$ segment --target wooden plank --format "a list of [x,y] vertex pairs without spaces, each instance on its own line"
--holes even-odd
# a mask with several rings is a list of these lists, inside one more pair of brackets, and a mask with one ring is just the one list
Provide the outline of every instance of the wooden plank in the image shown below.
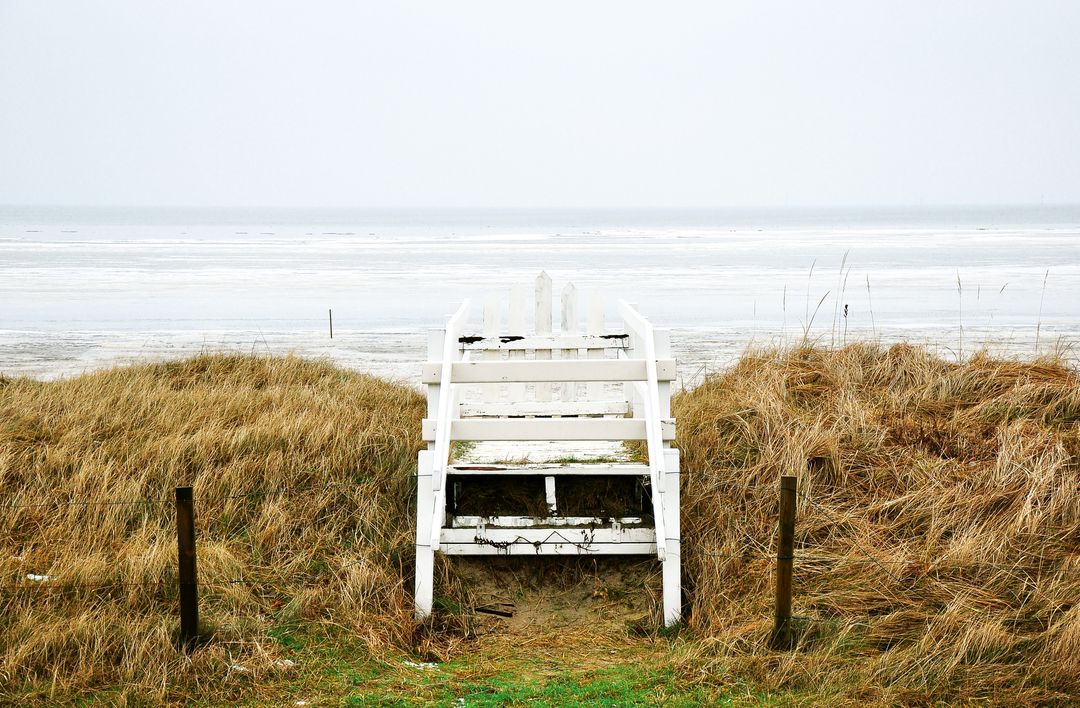
[[[499,333],[499,324],[498,297],[496,293],[490,293],[485,302],[483,332],[485,338],[497,337]],[[481,398],[485,401],[498,401],[501,393],[501,386],[495,382],[481,386]],[[501,359],[501,353],[497,351],[485,351],[482,356],[482,360],[497,361]]]
[[[671,382],[666,380],[660,379],[658,385],[659,408],[658,413],[661,418],[667,418],[671,417]],[[671,357],[670,340],[670,331],[666,329],[654,328],[655,353],[658,359],[667,359]]]
[[559,401],[537,402],[523,401],[525,402],[506,402],[471,404],[467,403],[461,405],[459,417],[504,416],[578,416],[601,415],[626,415],[630,409],[630,404],[626,401],[583,401],[567,402]]
[[[625,394],[632,403],[632,416],[636,418],[644,417],[644,404],[640,389],[632,382],[624,383]],[[638,359],[643,357],[643,348],[640,335],[633,329],[625,327],[630,336],[630,345],[628,349],[617,353],[620,358]],[[636,311],[638,306],[634,303],[626,303],[629,308]],[[620,314],[625,325],[625,316],[620,306]]]
[[[535,329],[538,340],[550,336],[552,331],[552,285],[551,278],[542,270],[536,280],[535,291]],[[534,397],[536,401],[552,401],[552,388],[550,382],[540,382],[536,384]],[[551,349],[537,349],[535,353],[535,360],[551,360]]]
[[461,347],[466,350],[496,350],[500,351],[521,350],[548,350],[589,348],[594,349],[627,349],[630,345],[630,335],[622,333],[606,333],[600,336],[551,334],[543,336],[529,335],[519,338],[496,334],[488,336],[486,329],[483,337],[465,337],[460,340]]
[[[451,381],[456,384],[463,384],[498,382],[552,382],[563,381],[576,382],[599,381],[621,382],[630,381],[645,381],[648,373],[645,359],[606,359],[602,360],[510,361],[486,362],[454,362],[451,368]],[[675,360],[666,359],[656,362],[657,380],[670,381],[676,378]],[[440,383],[441,364],[427,361],[422,368],[422,383]]]
[[489,527],[449,528],[443,530],[443,542],[447,544],[464,544],[477,545],[476,537],[499,543],[519,542],[532,552],[535,542],[544,545],[569,544],[579,544],[585,546],[593,544],[618,544],[649,543],[655,546],[655,532],[653,528],[637,526],[614,528],[609,524],[591,529],[573,528],[493,528]]
[[447,364],[441,368],[439,410],[436,420],[442,425],[433,423],[431,439],[435,442],[432,476],[434,520],[431,529],[430,548],[436,548],[439,543],[439,536],[445,511],[445,488],[444,481],[449,460],[451,433],[449,422],[455,409],[451,380],[451,363],[462,356],[462,352],[457,345],[457,341],[468,315],[470,304],[466,299],[448,321],[444,337],[442,359]]
[[[646,424],[643,419],[612,418],[506,418],[474,419],[453,419],[450,427],[451,439],[458,441],[614,441],[645,440],[647,435]],[[664,439],[674,439],[675,423],[671,420],[661,421],[661,433]],[[433,420],[425,419],[422,424],[423,440],[434,438],[436,426]]]
[[[441,358],[443,354],[445,330],[441,329],[428,329],[428,355],[429,363],[433,363],[439,366],[439,372],[441,375]],[[440,409],[440,382],[436,381],[426,381],[427,417],[436,418]],[[434,442],[429,445],[429,449],[434,449]]]
[[[470,529],[475,532],[478,527],[483,527],[484,531],[502,528],[579,527],[610,528],[612,519],[605,517],[561,517],[557,516],[547,517],[517,516],[504,515],[498,516],[490,516],[460,515],[453,517],[451,528]],[[643,523],[643,519],[639,517],[622,517],[615,520],[623,527],[633,527]]]
[[[589,310],[587,322],[587,334],[596,337],[601,336],[605,331],[604,314],[604,296],[601,290],[595,288],[590,292],[589,305]],[[603,383],[592,381],[586,385],[588,399],[594,400],[603,396]],[[605,358],[605,349],[589,348],[586,355],[589,360],[601,360]]]
[[472,543],[442,543],[439,550],[446,555],[462,555],[485,556],[495,555],[518,556],[560,556],[631,555],[656,555],[658,546],[653,542],[644,543],[628,542],[609,542],[605,543],[595,542],[587,547],[563,543],[555,543],[543,544],[538,547],[531,544],[519,542],[501,549],[492,546]]
[[621,300],[619,309],[624,321],[629,328],[639,335],[647,372],[647,382],[644,404],[644,418],[647,424],[647,445],[654,510],[656,522],[658,558],[664,562],[666,553],[665,522],[663,510],[663,493],[666,479],[663,454],[665,436],[661,424],[658,382],[660,378],[657,365],[656,340],[655,332],[651,324],[630,304]]
[[434,489],[432,483],[432,476],[434,464],[434,453],[430,450],[421,450],[418,454],[417,477],[417,542],[426,545],[431,533],[431,527],[434,521]]
[[644,339],[647,333],[651,332],[652,326],[648,321],[638,310],[638,304],[620,300],[618,308],[619,313],[628,332],[632,338],[636,336]]
[[[577,289],[573,283],[567,283],[562,292],[561,329],[564,336],[575,336],[579,334]],[[563,381],[561,385],[561,401],[576,401],[576,381]],[[560,350],[560,360],[576,360],[579,355],[577,347],[570,347]]]
[[649,476],[649,466],[642,464],[619,463],[573,464],[535,463],[520,465],[478,464],[452,465],[447,473],[462,476],[503,474],[518,475],[562,475],[575,476],[610,475]]
[[[511,287],[509,310],[509,315],[507,333],[511,336],[523,336],[527,333],[526,324],[526,292],[523,285],[515,285]],[[520,401],[525,399],[525,390],[524,379],[514,379],[508,388],[509,401]],[[525,361],[525,351],[513,350],[508,353],[510,361],[518,360]],[[504,381],[511,381],[511,379],[500,379]]]
[[681,620],[682,607],[680,501],[680,453],[678,449],[664,449],[664,465],[666,480],[664,485],[663,500],[665,543],[665,557],[662,570],[663,586],[663,612],[665,626],[671,626]]
[[549,510],[549,514],[553,516],[557,513],[557,506],[555,480],[555,476],[545,476],[545,488],[546,502]]
[[431,527],[434,520],[434,492],[432,484],[433,452],[429,450],[421,450],[418,456],[417,479],[417,530],[415,551],[416,557],[414,592],[415,615],[419,620],[431,614],[433,600],[433,557],[434,549],[431,545],[432,532]]

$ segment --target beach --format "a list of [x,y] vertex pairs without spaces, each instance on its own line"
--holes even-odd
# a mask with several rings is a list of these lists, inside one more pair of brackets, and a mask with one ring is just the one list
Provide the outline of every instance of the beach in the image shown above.
[[[293,353],[416,384],[429,328],[438,327],[465,297],[481,302],[490,292],[530,283],[542,269],[552,276],[557,291],[570,281],[584,294],[598,288],[610,304],[621,298],[637,303],[656,326],[670,328],[683,386],[732,363],[746,348],[811,343],[830,346],[860,340],[925,344],[945,357],[960,357],[985,348],[996,354],[1030,356],[1050,350],[1069,352],[1080,333],[1074,306],[1080,298],[1080,210],[1042,209],[859,211],[560,211],[310,212],[279,210],[143,210],[4,208],[0,214],[0,374],[52,379],[119,363],[173,358],[204,352]],[[329,337],[329,311],[333,311],[334,338]]]

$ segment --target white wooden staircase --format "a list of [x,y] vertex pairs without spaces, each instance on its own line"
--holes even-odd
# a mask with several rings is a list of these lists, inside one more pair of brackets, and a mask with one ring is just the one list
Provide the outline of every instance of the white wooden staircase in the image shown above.
[[[422,619],[432,611],[434,551],[450,555],[536,555],[655,554],[663,566],[663,615],[666,626],[678,622],[681,614],[679,452],[671,446],[676,430],[670,411],[670,382],[676,377],[667,330],[655,329],[630,303],[618,302],[616,330],[607,330],[603,297],[593,291],[584,333],[579,326],[577,291],[571,283],[562,292],[561,331],[552,332],[552,282],[544,272],[536,279],[534,332],[526,332],[526,288],[512,288],[506,329],[499,327],[501,311],[497,297],[487,298],[481,334],[468,330],[469,301],[463,303],[444,328],[430,332],[428,358],[423,371],[429,405],[422,432],[429,447],[418,455],[415,614]],[[597,511],[567,515],[560,507],[581,507],[558,492],[583,478],[629,483],[643,494],[639,513]],[[540,507],[507,513],[484,507],[483,487],[514,479],[540,494]]]

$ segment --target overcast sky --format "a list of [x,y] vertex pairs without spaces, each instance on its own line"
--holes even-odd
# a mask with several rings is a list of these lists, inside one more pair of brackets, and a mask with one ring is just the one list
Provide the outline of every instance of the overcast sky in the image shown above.
[[0,204],[400,207],[671,207],[1080,202],[1080,2],[943,2],[598,2],[265,2],[0,0]]

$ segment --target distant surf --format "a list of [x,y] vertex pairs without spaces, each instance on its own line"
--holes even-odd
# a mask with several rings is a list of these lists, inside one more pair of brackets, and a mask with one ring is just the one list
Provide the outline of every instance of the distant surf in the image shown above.
[[[543,268],[556,280],[634,300],[657,326],[669,326],[685,383],[727,364],[747,346],[790,344],[806,339],[831,346],[861,340],[921,342],[954,357],[985,347],[996,353],[1029,356],[1055,348],[1067,353],[1080,334],[1080,209],[1074,207],[969,209],[806,211],[470,211],[354,212],[104,209],[0,208],[0,373],[52,378],[129,360],[165,358],[218,350],[328,357],[346,366],[415,382],[427,328],[438,326],[459,300],[532,279]],[[329,340],[327,310],[333,308],[335,336]]]

